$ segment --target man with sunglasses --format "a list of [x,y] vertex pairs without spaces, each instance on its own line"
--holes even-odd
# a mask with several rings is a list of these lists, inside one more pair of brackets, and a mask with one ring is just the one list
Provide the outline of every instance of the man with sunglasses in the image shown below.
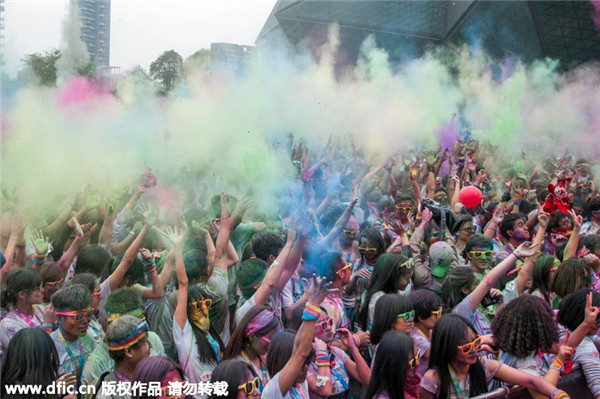
[[55,309],[59,328],[49,335],[54,342],[58,355],[60,364],[58,371],[59,375],[72,372],[77,376],[77,383],[81,384],[81,377],[86,360],[96,347],[95,339],[88,332],[89,321],[93,313],[92,306],[92,295],[85,286],[78,284],[70,284],[58,290],[52,297],[52,304]]
[[479,282],[492,267],[494,258],[493,243],[491,239],[484,235],[480,234],[476,234],[467,241],[464,250],[465,257],[469,266],[474,270]]

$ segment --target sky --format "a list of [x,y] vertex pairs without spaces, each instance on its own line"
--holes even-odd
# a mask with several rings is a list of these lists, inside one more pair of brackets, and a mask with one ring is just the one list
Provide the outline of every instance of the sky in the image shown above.
[[[201,48],[209,48],[212,42],[227,42],[252,46],[277,0],[111,0],[111,36],[110,65],[120,67],[123,72],[138,64],[147,70],[149,66],[162,52],[173,49],[185,58]],[[21,60],[25,55],[38,52],[42,53],[53,48],[61,48],[61,36],[62,26],[68,15],[68,0],[5,0],[5,51],[7,72],[13,76],[22,66]]]

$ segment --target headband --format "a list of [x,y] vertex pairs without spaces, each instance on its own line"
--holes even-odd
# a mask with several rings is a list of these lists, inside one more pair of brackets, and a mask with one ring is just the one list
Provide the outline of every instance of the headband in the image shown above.
[[122,350],[135,344],[140,341],[143,337],[147,335],[147,331],[149,328],[147,322],[143,322],[138,325],[134,331],[127,337],[120,341],[108,341],[107,339],[109,350],[114,351]]
[[143,311],[141,307],[137,307],[130,310],[126,311],[122,313],[115,313],[107,314],[106,318],[107,322],[111,322],[115,320],[123,315],[127,315],[132,313],[138,311],[138,310],[143,313]]
[[266,275],[266,269],[263,274],[253,281],[243,286],[240,285],[240,289],[248,289],[253,287],[262,281]]
[[69,308],[58,309],[55,313],[57,315],[73,316],[78,314],[87,312],[91,310],[93,310],[91,306],[87,308],[78,310],[77,309]]
[[265,309],[252,319],[245,329],[245,332],[247,336],[255,333],[259,331],[269,324],[273,319],[275,315],[273,311],[269,309]]

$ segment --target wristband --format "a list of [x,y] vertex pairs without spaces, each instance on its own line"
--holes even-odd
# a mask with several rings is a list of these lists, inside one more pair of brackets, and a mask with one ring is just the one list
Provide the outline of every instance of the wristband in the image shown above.
[[47,256],[40,256],[34,255],[32,259],[33,261],[34,262],[40,265],[45,261],[46,257]]
[[149,269],[148,269],[147,273],[150,274],[154,273],[155,271],[156,273],[156,267],[154,266],[152,267]]
[[508,191],[504,193],[503,194],[501,200],[503,202],[507,202],[511,200],[511,195]]
[[321,313],[321,309],[318,307],[312,305],[308,303],[304,306],[307,308],[311,310],[320,314]]
[[330,367],[330,365],[329,361],[323,361],[321,362],[315,362],[315,364],[319,367]]
[[16,247],[20,249],[22,249],[26,247],[26,246],[25,242],[24,244],[17,244],[19,243],[15,244]]
[[315,352],[315,356],[319,356],[321,355],[325,356],[329,356],[329,351],[327,350],[320,349],[322,350],[316,350]]
[[312,315],[307,313],[306,310],[305,310],[301,319],[303,321],[317,321],[318,319],[319,318]]
[[514,206],[520,206],[520,200],[518,201],[516,200],[513,202]]
[[359,337],[355,334],[352,335],[356,348],[357,347],[359,347],[361,342]]
[[39,328],[43,330],[47,333],[49,334],[53,332],[53,326],[51,325],[43,325],[39,327]]
[[567,398],[569,397],[567,393],[563,391],[558,388],[557,388],[553,390],[550,397],[552,398],[550,399],[556,399]]
[[515,255],[517,254],[513,252],[512,255],[514,255],[518,261],[523,262],[523,260],[517,255]]
[[564,368],[564,364],[561,360],[556,357],[553,361],[552,364],[552,366],[555,366],[560,368]]

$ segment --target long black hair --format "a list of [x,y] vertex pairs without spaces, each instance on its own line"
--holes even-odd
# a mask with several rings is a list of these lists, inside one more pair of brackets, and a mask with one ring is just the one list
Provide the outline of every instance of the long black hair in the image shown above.
[[[48,334],[43,330],[36,328],[26,328],[18,331],[12,338],[4,355],[4,363],[2,367],[0,397],[9,399],[24,398],[26,397],[20,394],[10,395],[5,391],[7,385],[41,385],[45,387],[54,383],[58,376],[58,372],[60,361],[54,343]],[[47,394],[39,398],[50,399],[59,398],[61,395],[53,395]]]
[[537,260],[533,270],[532,283],[530,293],[533,294],[536,290],[540,292],[547,303],[551,303],[550,294],[550,285],[551,281],[549,277],[551,276],[551,270],[554,266],[555,257],[551,255],[543,255],[545,256],[540,256]]
[[[208,331],[213,339],[218,343],[219,347],[223,350],[224,346],[218,332],[218,325],[224,324],[224,318],[227,317],[227,313],[223,311],[223,307],[228,305],[222,301],[220,297],[208,290],[202,286],[189,287],[188,296],[188,303],[200,300],[208,299],[212,299],[212,304],[209,310],[209,315],[210,325]],[[207,336],[207,332],[202,330],[190,321],[190,324],[198,346],[198,352],[201,362],[206,363],[212,361],[217,362],[217,355],[212,345]],[[193,310],[193,307],[187,305],[188,317]]]
[[371,343],[378,344],[386,332],[390,330],[392,325],[395,323],[399,314],[409,312],[414,309],[412,302],[408,297],[394,293],[392,294],[387,294],[378,299],[376,303],[372,326],[370,335]]
[[223,381],[227,382],[228,389],[227,391],[228,395],[224,396],[215,394],[215,392],[208,396],[208,399],[218,399],[222,398],[227,399],[236,399],[239,391],[237,387],[247,382],[243,380],[247,373],[254,377],[257,377],[254,368],[244,361],[230,359],[222,362],[215,368],[212,374],[210,382],[213,383],[219,381]]
[[[465,343],[464,341],[469,329],[476,335],[476,332],[473,326],[468,320],[461,316],[454,314],[449,314],[441,317],[436,323],[433,329],[430,352],[429,368],[433,369],[437,372],[440,382],[438,399],[447,399],[449,390],[452,384],[448,367],[459,349],[457,347]],[[470,379],[470,392],[469,396],[472,397],[487,392],[486,376],[483,366],[478,359],[475,364],[471,365],[468,372]]]
[[372,374],[365,398],[371,399],[379,393],[387,393],[389,399],[404,399],[404,390],[406,382],[407,366],[414,349],[414,343],[412,338],[408,335],[404,333],[396,331],[387,331],[379,344],[372,368]]
[[399,292],[397,284],[400,277],[409,272],[409,268],[405,267],[400,268],[399,266],[410,260],[401,254],[393,254],[385,253],[380,256],[374,266],[370,284],[365,293],[365,299],[362,303],[361,309],[357,319],[358,324],[366,331],[368,322],[368,309],[371,298],[376,292],[382,291],[387,294]]
[[442,299],[445,312],[449,312],[467,296],[463,291],[464,288],[470,288],[476,280],[475,271],[469,267],[458,267],[451,270],[446,277],[442,285]]

